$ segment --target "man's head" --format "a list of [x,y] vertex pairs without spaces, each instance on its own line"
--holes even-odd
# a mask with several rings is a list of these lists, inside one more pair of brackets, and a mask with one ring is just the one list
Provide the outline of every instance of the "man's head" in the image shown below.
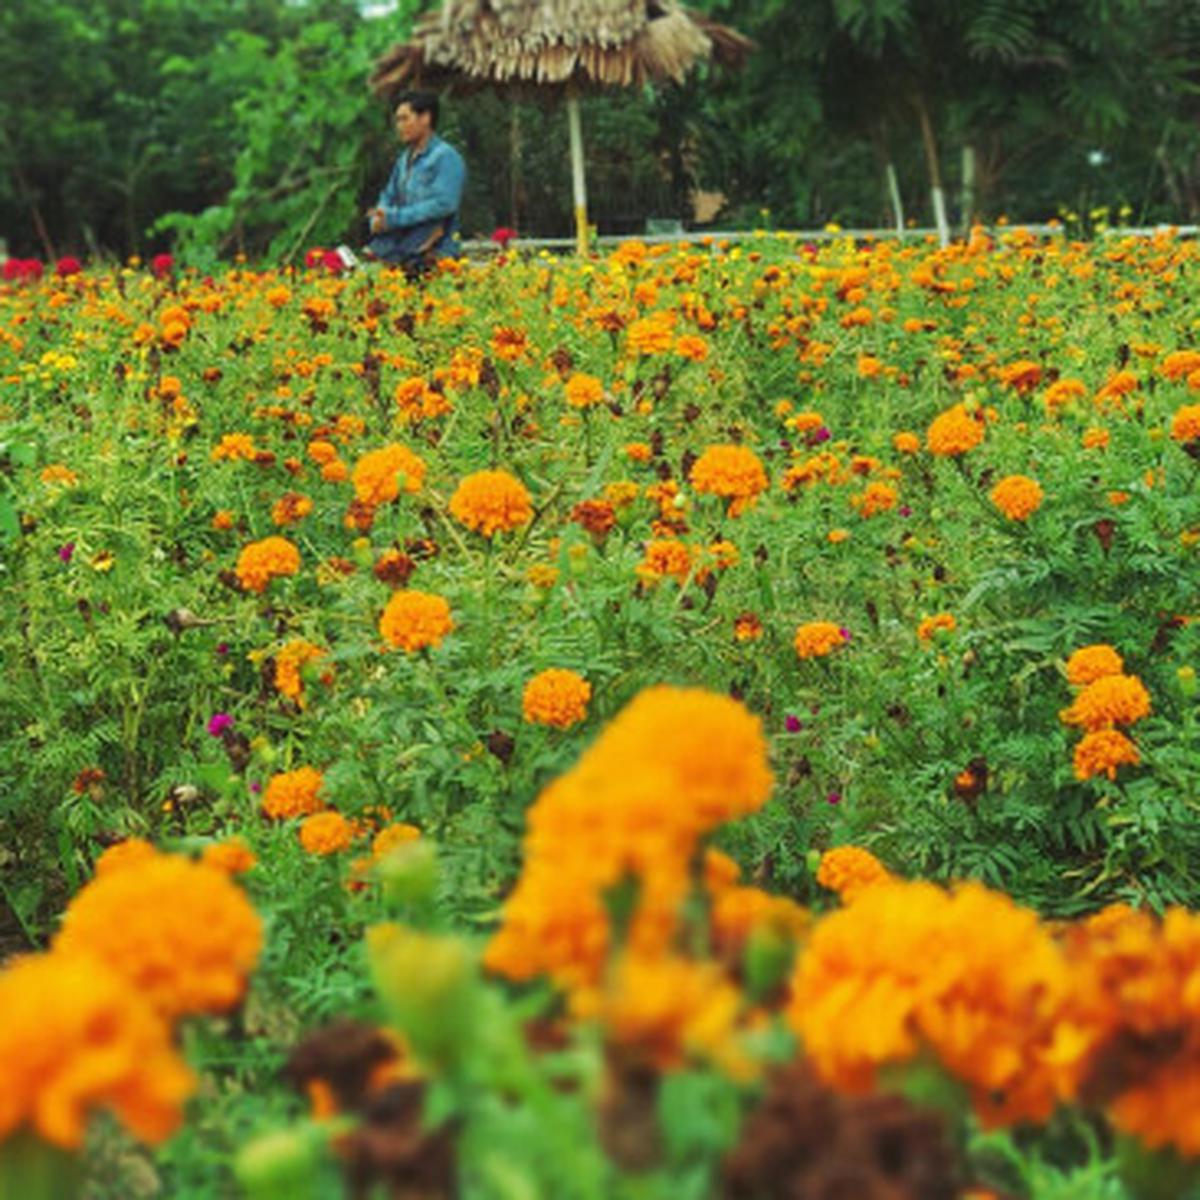
[[422,144],[436,128],[438,116],[438,98],[433,94],[428,92],[412,91],[403,93],[398,99],[395,110],[395,124],[398,136],[404,144],[410,146]]

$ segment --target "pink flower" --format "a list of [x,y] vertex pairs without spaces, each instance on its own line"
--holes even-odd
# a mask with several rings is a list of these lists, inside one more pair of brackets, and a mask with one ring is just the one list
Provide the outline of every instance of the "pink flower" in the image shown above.
[[841,793],[836,791],[830,791],[826,797],[826,802],[831,805],[836,805],[840,803],[842,799]]
[[218,712],[211,717],[207,724],[207,731],[211,737],[221,737],[226,730],[232,728],[234,724],[234,720],[229,714],[222,712]]
[[58,261],[55,268],[56,276],[64,278],[80,273],[82,270],[82,265],[79,259],[73,256],[63,256]]

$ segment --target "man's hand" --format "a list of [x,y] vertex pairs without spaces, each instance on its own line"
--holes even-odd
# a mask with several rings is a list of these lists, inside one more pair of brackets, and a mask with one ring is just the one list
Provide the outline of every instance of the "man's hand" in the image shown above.
[[386,231],[386,217],[383,209],[379,208],[368,209],[367,215],[371,234],[379,234]]

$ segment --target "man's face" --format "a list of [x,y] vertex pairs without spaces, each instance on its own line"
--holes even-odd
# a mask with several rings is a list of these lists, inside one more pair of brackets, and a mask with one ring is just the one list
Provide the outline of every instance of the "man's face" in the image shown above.
[[408,103],[402,103],[397,108],[395,114],[395,126],[400,140],[407,145],[412,145],[420,142],[431,130],[431,116],[430,112],[416,113]]

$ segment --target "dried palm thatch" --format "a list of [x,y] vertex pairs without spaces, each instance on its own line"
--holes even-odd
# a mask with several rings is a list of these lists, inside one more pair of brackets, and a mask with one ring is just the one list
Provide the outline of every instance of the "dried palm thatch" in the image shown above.
[[696,62],[710,58],[724,65],[740,66],[754,45],[748,38],[670,0],[444,0],[442,8],[419,19],[409,42],[395,46],[377,60],[369,85],[376,93],[387,97],[402,89],[417,86],[463,90],[484,86],[520,93],[635,86],[669,79],[679,83]]

